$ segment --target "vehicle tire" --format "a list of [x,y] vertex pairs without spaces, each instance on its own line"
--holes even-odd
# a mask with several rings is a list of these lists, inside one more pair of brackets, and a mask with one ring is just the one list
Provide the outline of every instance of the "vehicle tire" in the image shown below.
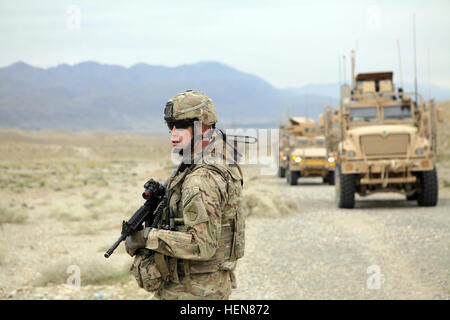
[[419,206],[436,206],[438,199],[438,180],[436,168],[432,169],[434,170],[428,171],[424,171],[419,175],[420,179],[419,181],[420,187],[420,192],[419,190],[417,201]]
[[328,184],[329,182],[329,176],[327,175],[325,176],[321,178],[323,178],[323,182],[324,184]]
[[287,171],[286,175],[287,177],[287,183],[292,186],[297,185],[297,181],[299,177],[299,172],[295,171]]
[[356,187],[355,182],[355,176],[352,174],[342,174],[339,164],[335,170],[335,181],[336,199],[336,203],[339,208],[354,208]]
[[279,177],[284,178],[286,175],[286,168],[279,167],[278,171],[278,175]]
[[335,183],[335,178],[334,171],[330,171],[328,174],[328,181],[329,185],[334,185]]

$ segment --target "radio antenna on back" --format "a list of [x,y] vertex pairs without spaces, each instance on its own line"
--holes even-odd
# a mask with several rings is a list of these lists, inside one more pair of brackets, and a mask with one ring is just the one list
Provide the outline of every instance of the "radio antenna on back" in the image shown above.
[[341,63],[341,59],[339,55],[338,57],[338,65],[339,71],[338,69],[339,79],[339,86],[343,85],[342,84],[342,77],[341,68],[342,70]]
[[415,99],[416,105],[418,108],[417,93],[418,95],[417,80],[417,70],[416,51],[416,29],[415,16],[415,12],[413,15],[413,41],[414,59],[414,81]]
[[346,59],[344,54],[343,57],[343,73],[344,77],[343,81],[344,79],[344,84],[346,84]]
[[428,100],[431,100],[431,82],[430,84],[431,79],[430,68],[431,70],[430,61],[430,50],[428,47],[427,52],[427,65],[428,73],[427,71],[428,77]]
[[397,39],[398,58],[399,67],[399,71],[400,83],[402,89],[404,89],[403,76],[402,67],[401,58],[400,45],[400,41],[401,40]]

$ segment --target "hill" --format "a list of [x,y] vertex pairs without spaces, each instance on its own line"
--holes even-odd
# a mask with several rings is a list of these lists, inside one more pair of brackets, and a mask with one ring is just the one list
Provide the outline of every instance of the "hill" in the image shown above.
[[0,69],[0,126],[12,128],[29,129],[55,128],[77,130],[125,130],[149,132],[160,132],[166,130],[162,122],[162,110],[168,98],[187,89],[195,89],[207,93],[214,101],[218,110],[221,127],[274,127],[282,117],[286,117],[288,106],[292,115],[308,115],[315,118],[322,112],[324,103],[334,103],[337,99],[316,95],[307,95],[274,87],[264,80],[254,75],[245,73],[217,62],[201,62],[196,64],[174,67],[154,66],[141,63],[128,68],[91,62],[85,62],[71,66],[65,64],[45,69],[33,67],[21,62]]
[[[300,88],[278,89],[261,78],[217,62],[203,62],[175,67],[158,66],[140,63],[127,68],[120,66],[103,64],[88,61],[71,66],[64,64],[45,69],[37,68],[21,62],[0,69],[0,126],[5,127],[32,130],[47,128],[77,130],[111,130],[149,132],[165,132],[166,129],[162,121],[162,110],[167,100],[177,93],[190,89],[203,91],[211,97],[216,105],[220,121],[219,126],[223,128],[276,127],[278,123],[286,121],[288,114],[295,116],[306,116],[316,119],[323,110],[324,104],[338,105],[339,89],[338,83],[318,84],[309,84]],[[450,89],[431,86],[431,93],[439,100],[450,99]],[[428,89],[422,85],[419,90],[426,99]],[[406,90],[410,90],[411,85],[405,84]]]

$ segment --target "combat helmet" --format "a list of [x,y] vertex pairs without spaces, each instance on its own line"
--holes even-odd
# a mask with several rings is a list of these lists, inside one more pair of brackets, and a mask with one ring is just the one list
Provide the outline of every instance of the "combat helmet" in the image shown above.
[[196,120],[200,121],[205,125],[209,125],[213,126],[218,120],[216,110],[212,100],[208,96],[201,92],[192,90],[188,90],[178,94],[171,98],[166,104],[164,111],[164,119],[168,124],[177,121],[192,121]]

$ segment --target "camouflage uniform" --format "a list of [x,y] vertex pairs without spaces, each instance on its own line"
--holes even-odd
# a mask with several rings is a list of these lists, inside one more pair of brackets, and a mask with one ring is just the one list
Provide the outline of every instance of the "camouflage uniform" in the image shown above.
[[[215,149],[215,156],[204,156],[203,160],[197,164],[192,169],[188,168],[170,178],[166,191],[166,195],[170,195],[170,200],[164,212],[164,216],[171,210],[175,217],[176,230],[152,229],[148,235],[145,246],[150,252],[154,253],[155,264],[145,265],[138,274],[137,279],[141,286],[145,288],[146,279],[163,278],[162,285],[157,284],[154,299],[228,299],[231,293],[232,287],[236,287],[234,272],[236,265],[236,260],[243,256],[244,244],[244,230],[245,224],[243,215],[241,211],[242,183],[242,177],[240,169],[237,164],[217,160],[225,159],[220,151]],[[138,269],[141,257],[137,256],[133,266]],[[210,141],[220,139],[215,133]],[[198,105],[202,101],[194,101],[191,105]],[[177,110],[172,110],[175,115]],[[140,283],[138,278],[143,279]]]

